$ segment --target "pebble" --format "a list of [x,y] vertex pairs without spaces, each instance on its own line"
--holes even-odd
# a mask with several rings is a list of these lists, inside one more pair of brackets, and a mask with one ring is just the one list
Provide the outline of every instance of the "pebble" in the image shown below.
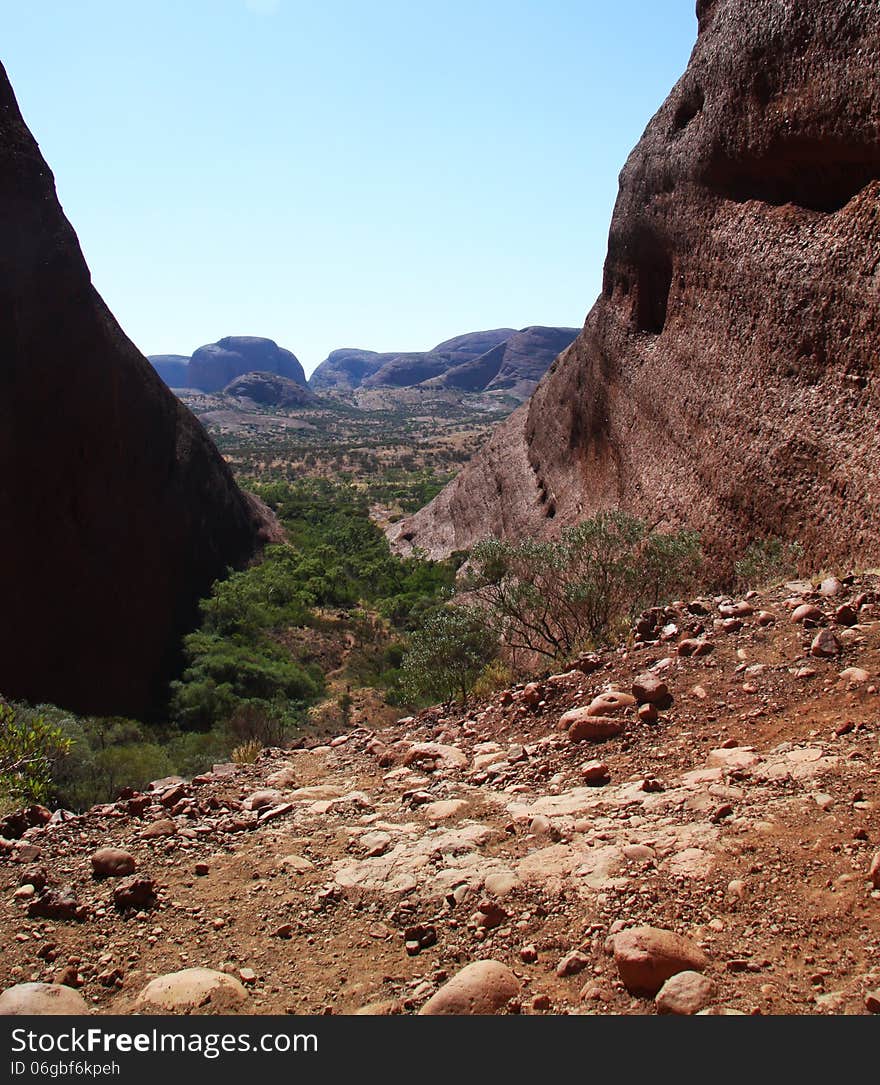
[[842,649],[839,641],[835,634],[829,629],[823,629],[818,632],[810,646],[810,654],[815,657],[820,658],[832,658],[838,655]]
[[570,952],[559,961],[556,968],[556,976],[563,978],[577,974],[591,965],[591,958],[577,950]]

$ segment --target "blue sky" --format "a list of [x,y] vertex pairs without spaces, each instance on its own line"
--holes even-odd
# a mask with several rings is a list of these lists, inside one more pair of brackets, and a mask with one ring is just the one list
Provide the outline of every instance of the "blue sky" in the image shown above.
[[685,67],[696,33],[693,0],[450,0],[446,3],[332,0],[2,0],[3,58],[27,121],[55,174],[60,199],[79,236],[96,285],[130,337],[146,353],[183,353],[229,334],[266,335],[296,352],[308,372],[335,347],[418,350],[466,330],[534,324],[580,325],[597,294],[619,170],[645,126]]

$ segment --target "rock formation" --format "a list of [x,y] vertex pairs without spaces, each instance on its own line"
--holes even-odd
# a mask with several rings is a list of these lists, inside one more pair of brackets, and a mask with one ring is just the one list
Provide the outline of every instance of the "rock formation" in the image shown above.
[[319,403],[318,397],[306,387],[288,378],[271,373],[259,372],[251,372],[238,377],[223,389],[225,395],[238,399],[245,399],[262,406],[283,408],[307,406]]
[[180,355],[152,355],[147,358],[164,382],[171,388],[187,388],[187,374],[189,357]]
[[309,379],[309,387],[316,392],[325,392],[329,391],[344,393],[352,391],[361,385],[364,379],[380,368],[392,356],[358,348],[342,348],[331,352],[328,356],[314,371]]
[[522,399],[528,397],[556,357],[569,346],[579,333],[579,329],[532,326],[518,332],[480,356],[449,369],[442,375],[428,382],[428,386],[469,391],[506,391]]
[[770,535],[801,540],[814,568],[828,562],[876,560],[880,531],[880,390],[877,383],[880,328],[880,45],[877,0],[807,0],[798,4],[761,0],[699,0],[699,35],[686,72],[651,122],[622,171],[605,266],[603,290],[577,340],[551,369],[530,402],[503,424],[480,455],[426,509],[394,527],[395,537],[437,554],[468,547],[485,534],[550,534],[605,507],[620,507],[661,526],[693,525],[723,567],[748,538]]
[[207,392],[219,391],[237,377],[249,372],[262,372],[276,374],[306,386],[307,382],[303,368],[296,357],[289,351],[280,347],[271,339],[249,336],[230,336],[197,349],[190,359],[187,372],[187,386]]
[[195,620],[197,600],[229,566],[248,560],[259,541],[261,517],[237,488],[227,467],[199,423],[166,388],[155,371],[123,333],[94,288],[75,235],[58,202],[53,178],[20,114],[5,72],[0,68],[0,523],[0,595],[3,610],[0,693],[37,702],[52,702],[89,713],[141,715],[156,707],[176,658],[179,637]]

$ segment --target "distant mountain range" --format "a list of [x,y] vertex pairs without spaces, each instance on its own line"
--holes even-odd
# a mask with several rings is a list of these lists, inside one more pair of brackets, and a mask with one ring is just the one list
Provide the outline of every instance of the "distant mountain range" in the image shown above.
[[[263,404],[292,406],[311,402],[294,395],[286,382],[292,382],[317,394],[352,400],[358,391],[386,390],[392,400],[395,389],[422,389],[438,393],[500,393],[519,401],[527,399],[556,356],[570,345],[580,329],[532,326],[521,330],[506,328],[464,333],[423,352],[378,352],[357,348],[344,348],[331,352],[307,381],[297,357],[270,339],[233,335],[199,348],[190,358],[179,355],[155,355],[148,358],[169,387],[194,389],[210,393],[225,391],[238,398],[250,398]],[[231,387],[242,377],[255,374],[285,378],[285,383],[268,380],[251,383],[252,397],[241,386]]]

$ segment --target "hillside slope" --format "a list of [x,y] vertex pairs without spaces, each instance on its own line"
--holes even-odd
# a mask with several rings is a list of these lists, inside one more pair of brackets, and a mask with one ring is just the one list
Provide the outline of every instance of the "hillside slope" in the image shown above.
[[[634,645],[583,661],[583,668],[498,694],[468,711],[432,709],[376,731],[357,729],[312,749],[265,751],[254,766],[222,766],[189,782],[169,780],[76,817],[36,810],[0,825],[10,862],[0,865],[0,914],[8,939],[0,973],[2,987],[36,979],[77,986],[88,1007],[101,1015],[145,1010],[144,992],[155,977],[191,968],[213,969],[203,1003],[173,980],[164,1013],[430,1013],[446,980],[476,960],[494,960],[508,972],[483,1012],[646,1014],[660,1008],[632,974],[631,929],[648,926],[682,937],[667,973],[699,967],[662,996],[660,1006],[690,1013],[849,1014],[880,1010],[880,942],[876,920],[880,883],[876,813],[880,797],[876,756],[880,678],[880,579],[864,577],[816,586],[804,582],[737,600],[698,599],[655,613]],[[559,728],[565,713],[597,699],[619,733],[598,743]],[[137,869],[125,877],[94,877],[91,855],[108,846],[125,850]],[[643,707],[609,708],[608,690],[635,692]],[[804,602],[812,608],[809,626],[791,620]]]
[[811,0],[795,5],[763,0],[700,0],[699,36],[686,71],[650,124],[623,169],[610,231],[603,290],[578,338],[544,379],[527,407],[504,423],[481,454],[425,509],[394,528],[394,539],[438,555],[469,547],[487,533],[546,535],[606,507],[617,506],[660,525],[697,527],[721,565],[751,536],[771,534],[799,540],[817,565],[833,560],[869,561],[880,543],[880,109],[878,11],[876,0]]

